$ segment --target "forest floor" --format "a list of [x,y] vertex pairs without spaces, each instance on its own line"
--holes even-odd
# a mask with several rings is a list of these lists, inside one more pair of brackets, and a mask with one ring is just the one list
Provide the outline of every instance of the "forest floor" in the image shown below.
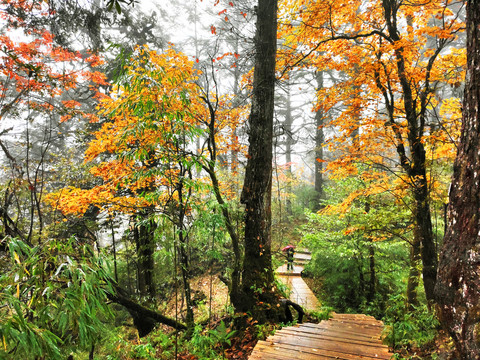
[[[214,322],[226,314],[230,311],[230,305],[227,286],[222,282],[215,273],[212,277],[209,273],[204,275],[198,276],[191,280],[192,297],[194,304],[194,315],[197,323],[201,323],[210,322]],[[185,304],[182,299],[184,298],[180,288],[176,298],[174,294],[164,306],[163,312],[167,316],[180,319],[181,322],[185,321]]]

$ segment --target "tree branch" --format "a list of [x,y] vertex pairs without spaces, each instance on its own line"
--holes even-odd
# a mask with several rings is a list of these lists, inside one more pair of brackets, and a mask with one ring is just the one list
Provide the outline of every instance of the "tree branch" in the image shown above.
[[179,330],[185,330],[187,329],[186,325],[182,323],[147,308],[139,304],[132,300],[127,296],[125,291],[118,286],[114,285],[115,292],[113,293],[107,291],[106,294],[109,299],[114,302],[124,306],[133,318],[134,324],[138,331],[140,337],[146,336],[148,334],[153,330],[157,323],[165,324]]

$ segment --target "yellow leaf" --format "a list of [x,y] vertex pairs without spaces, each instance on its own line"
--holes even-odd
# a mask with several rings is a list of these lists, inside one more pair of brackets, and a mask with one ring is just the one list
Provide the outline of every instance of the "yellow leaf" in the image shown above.
[[21,262],[17,253],[15,252],[14,251],[14,255],[15,261],[19,264],[21,264]]

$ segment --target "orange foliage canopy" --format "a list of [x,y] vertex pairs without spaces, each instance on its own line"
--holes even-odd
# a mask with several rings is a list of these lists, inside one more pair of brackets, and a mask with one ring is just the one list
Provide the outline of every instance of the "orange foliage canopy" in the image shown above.
[[[455,155],[455,142],[458,138],[461,115],[458,88],[463,80],[466,59],[464,49],[459,37],[465,28],[462,19],[462,2],[443,0],[401,2],[393,0],[379,1],[345,0],[284,0],[281,17],[282,28],[280,32],[284,46],[281,55],[279,71],[302,66],[321,71],[327,70],[337,80],[318,90],[318,102],[314,109],[335,115],[326,129],[329,150],[337,157],[328,163],[327,171],[335,178],[358,174],[359,162],[368,173],[385,171],[397,173],[397,182],[385,176],[378,176],[363,193],[351,196],[365,196],[381,190],[398,189],[398,196],[404,196],[405,184],[413,189],[418,183],[412,154],[417,143],[424,146],[427,167],[431,169],[440,162],[450,163]],[[442,197],[446,195],[446,184],[440,184],[437,177],[427,175],[428,187]]]
[[[111,94],[103,99],[98,108],[98,115],[106,118],[85,152],[85,161],[91,165],[90,173],[101,179],[102,184],[89,189],[81,189],[70,187],[49,195],[48,201],[65,214],[81,215],[92,205],[111,211],[134,213],[144,207],[155,207],[160,211],[166,206],[179,200],[176,191],[180,178],[185,176],[185,169],[195,167],[200,168],[203,158],[201,149],[195,149],[196,140],[204,131],[210,115],[197,82],[200,73],[186,56],[171,49],[159,54],[145,46],[137,48]],[[233,135],[241,114],[240,110],[228,110],[229,101],[227,97],[219,100],[218,105],[222,110],[218,111],[215,132],[219,153],[239,149],[238,139]],[[202,179],[183,179],[189,187],[200,192],[205,185]]]

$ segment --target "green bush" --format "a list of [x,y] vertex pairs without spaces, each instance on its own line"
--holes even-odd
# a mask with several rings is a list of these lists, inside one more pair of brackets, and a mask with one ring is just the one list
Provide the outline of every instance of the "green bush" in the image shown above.
[[14,358],[33,359],[41,357],[52,359],[64,359],[71,350],[89,349],[101,338],[104,331],[104,320],[111,316],[107,303],[105,291],[109,289],[109,270],[103,260],[94,256],[90,248],[86,246],[79,246],[74,238],[65,243],[51,241],[39,246],[32,247],[20,240],[10,239],[8,243],[10,257],[2,264],[3,272],[0,278],[0,337],[4,345],[0,348],[0,358]]
[[321,321],[330,319],[332,317],[331,312],[332,314],[333,310],[331,307],[321,307],[321,308],[315,311],[311,311],[308,313],[311,317],[320,322]]
[[384,320],[385,325],[384,336],[384,341],[390,346],[395,349],[417,347],[422,347],[433,342],[438,332],[439,322],[433,311],[428,310],[425,305],[417,306],[413,311],[407,310],[406,300],[403,295],[391,296]]
[[224,352],[227,347],[231,345],[231,339],[237,332],[228,328],[222,320],[216,328],[205,331],[199,324],[195,327],[192,338],[186,344],[190,354],[197,356],[200,359],[215,359],[224,358]]

